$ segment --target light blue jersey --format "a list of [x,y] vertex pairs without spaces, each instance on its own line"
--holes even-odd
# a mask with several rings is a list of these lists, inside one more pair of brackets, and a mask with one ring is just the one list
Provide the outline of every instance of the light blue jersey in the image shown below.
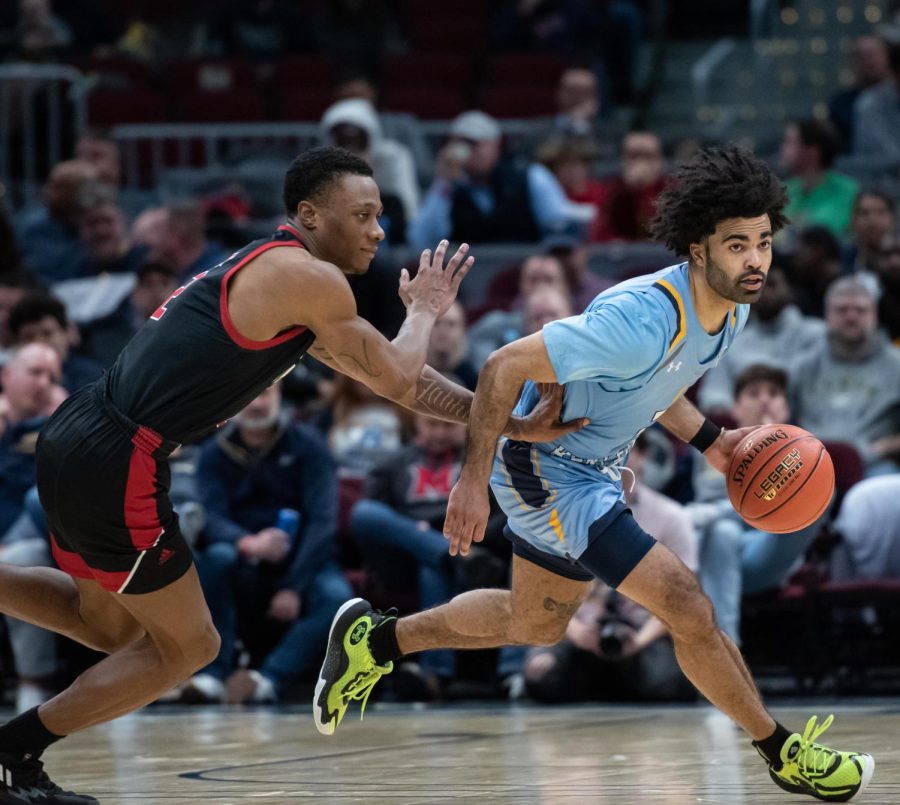
[[[637,436],[659,418],[683,393],[720,360],[747,321],[749,305],[735,305],[718,334],[710,335],[700,325],[691,296],[687,263],[618,284],[597,296],[583,314],[547,324],[542,331],[547,351],[559,383],[564,384],[563,421],[588,417],[590,425],[557,441],[533,445],[500,440],[490,485],[508,516],[510,531],[540,550],[575,560],[586,547],[589,527],[622,500],[621,469]],[[535,385],[527,383],[515,411],[520,414],[529,412],[539,398]]]

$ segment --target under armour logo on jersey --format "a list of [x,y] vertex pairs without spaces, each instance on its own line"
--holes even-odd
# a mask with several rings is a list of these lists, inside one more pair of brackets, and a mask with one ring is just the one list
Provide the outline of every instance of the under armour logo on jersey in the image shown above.
[[680,370],[682,363],[681,361],[672,361],[667,365],[666,370],[669,373]]

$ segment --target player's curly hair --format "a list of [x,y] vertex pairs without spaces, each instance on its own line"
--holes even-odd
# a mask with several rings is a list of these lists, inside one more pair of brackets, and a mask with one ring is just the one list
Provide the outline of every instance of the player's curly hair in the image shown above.
[[671,185],[660,195],[656,215],[650,226],[651,235],[679,255],[687,255],[691,243],[698,243],[713,233],[720,221],[731,218],[751,218],[768,214],[774,234],[789,222],[783,213],[787,200],[786,188],[767,165],[747,150],[736,146],[705,149],[678,170]]
[[313,201],[320,197],[340,176],[347,174],[372,177],[373,173],[372,167],[364,160],[346,149],[329,146],[321,146],[304,151],[292,161],[285,175],[283,191],[283,199],[288,215],[295,215],[300,201]]

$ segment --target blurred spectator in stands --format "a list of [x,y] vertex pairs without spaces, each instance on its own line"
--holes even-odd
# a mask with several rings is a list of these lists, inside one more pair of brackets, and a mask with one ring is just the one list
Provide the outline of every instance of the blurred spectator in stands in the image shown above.
[[590,138],[597,136],[597,123],[600,111],[600,105],[598,85],[595,73],[589,69],[581,67],[572,67],[565,70],[560,77],[556,95],[558,111],[553,121],[554,129],[558,134],[569,137]]
[[[368,161],[373,166],[374,178],[379,186],[387,220],[383,223],[391,243],[404,243],[406,221],[414,219],[418,209],[419,195],[414,161],[410,150],[398,142],[384,137],[375,107],[367,100],[358,98],[339,101],[327,109],[322,118],[320,128],[322,138],[327,144],[345,148]],[[396,200],[402,205],[401,210],[396,210]],[[404,220],[396,220],[398,211]]]
[[81,133],[76,142],[74,152],[76,159],[92,164],[97,169],[97,180],[118,190],[118,203],[129,218],[135,217],[151,204],[156,202],[157,195],[155,191],[123,186],[123,174],[121,158],[121,149],[118,142],[108,131],[97,128],[90,128]]
[[863,92],[889,79],[891,75],[887,42],[879,36],[868,34],[857,37],[851,56],[853,79],[852,85],[834,95],[829,102],[829,118],[840,140],[840,152],[849,153],[854,145],[854,109],[857,100]]
[[833,529],[841,538],[831,557],[831,576],[834,581],[878,579],[900,579],[900,474],[895,473],[861,481],[849,490],[844,498]]
[[471,111],[458,116],[452,123],[449,140],[437,156],[435,181],[422,203],[418,216],[408,227],[408,240],[414,248],[421,249],[444,237],[473,243],[494,242],[535,242],[548,233],[587,225],[595,215],[594,207],[569,201],[555,177],[545,166],[534,162],[523,169],[502,159],[502,138],[500,126],[495,119],[480,111]]
[[[319,656],[336,609],[353,595],[336,561],[337,481],[333,462],[321,437],[309,426],[284,423],[280,414],[281,392],[277,383],[261,394],[240,413],[231,426],[203,445],[197,476],[200,499],[206,510],[206,548],[199,551],[198,570],[222,643],[219,657],[188,684],[192,695],[220,701],[227,692],[229,702],[273,701],[279,698],[320,660]],[[233,672],[235,643],[238,634],[251,652],[263,650],[258,670]],[[264,643],[275,634],[278,639],[274,649]],[[297,522],[289,524],[284,511],[291,511]]]
[[72,50],[78,55],[85,56],[89,55],[102,58],[112,54],[115,42],[122,32],[119,15],[115,13],[110,13],[109,0],[55,0],[54,9],[57,15],[64,19],[72,33]]
[[78,230],[82,209],[82,194],[98,177],[96,168],[88,162],[72,160],[59,163],[52,170],[43,190],[43,203],[22,210],[14,221],[17,236],[26,264],[43,282],[50,283],[74,277],[85,254]]
[[[672,641],[664,624],[640,606],[596,580],[591,586],[587,597],[568,624],[565,639],[555,646],[532,649],[526,660],[524,673],[527,694],[538,701],[552,703],[594,700],[682,701],[696,699],[696,691],[679,669]],[[697,569],[697,541],[691,521],[684,507],[641,483],[643,467],[648,458],[645,436],[639,436],[629,456],[628,466],[636,476],[632,483],[625,482],[625,499],[639,525],[675,553],[693,572]]]
[[263,61],[276,59],[281,56],[292,53],[315,51],[317,47],[315,32],[309,21],[308,14],[304,14],[299,5],[288,0],[231,0],[219,13],[211,27],[207,44],[207,54],[214,56],[241,56]]
[[882,326],[895,346],[900,346],[900,231],[895,229],[883,235],[875,268],[875,274],[879,282],[881,293],[879,300],[879,319]]
[[[36,528],[15,535],[7,533],[25,511],[26,497],[36,482],[35,451],[38,433],[63,395],[55,384],[59,378],[59,361],[54,351],[44,345],[33,345],[11,351],[2,371],[3,397],[0,445],[0,561],[17,566],[53,566],[47,536]],[[18,679],[16,705],[17,713],[44,702],[53,695],[53,676],[57,670],[56,636],[52,633],[7,616],[6,624]]]
[[592,240],[599,241],[620,240],[631,241],[647,239],[649,223],[655,215],[658,197],[668,184],[668,179],[664,173],[665,166],[661,141],[655,133],[635,131],[626,135],[622,140],[620,171],[619,175],[601,182],[601,195],[598,201],[600,213],[592,231]]
[[896,202],[891,195],[881,190],[863,188],[854,199],[851,224],[853,240],[843,251],[843,266],[848,273],[876,273],[879,253],[884,236],[894,231],[896,224],[895,210]]
[[61,17],[55,15],[50,0],[19,0],[19,18],[17,35],[18,43],[18,57],[23,60],[34,61],[55,61],[73,44],[73,35],[71,29]]
[[843,236],[849,227],[852,205],[859,187],[855,180],[831,169],[838,152],[837,136],[829,122],[811,118],[790,122],[785,130],[780,152],[780,161],[790,177],[787,182],[789,201],[785,212],[795,228],[816,224],[827,227],[837,237]]
[[188,199],[167,204],[165,224],[160,234],[160,241],[154,256],[172,264],[178,270],[181,280],[187,280],[203,270],[211,268],[226,259],[230,255],[217,244],[207,240],[205,228],[205,217],[202,205],[198,201]]
[[497,48],[517,51],[540,50],[553,50],[569,56],[588,47],[594,23],[591,4],[586,0],[504,0],[497,11],[493,23],[492,44]]
[[827,291],[825,316],[827,335],[814,351],[799,356],[791,371],[791,402],[797,424],[824,440],[847,441],[857,447],[872,472],[897,466],[893,462],[900,454],[900,351],[891,345],[878,327],[876,299],[871,285],[855,277],[844,277],[834,282]]
[[702,410],[708,414],[718,412],[729,412],[734,404],[733,396],[736,380],[748,366],[761,363],[773,368],[786,369],[791,362],[813,350],[821,343],[825,327],[824,322],[818,318],[804,316],[793,303],[793,291],[782,268],[774,266],[769,271],[763,291],[758,302],[752,306],[749,321],[720,362],[705,375],[699,389],[698,401]]
[[524,332],[524,308],[526,300],[538,289],[548,287],[556,289],[565,300],[565,307],[571,307],[571,295],[561,260],[551,255],[537,254],[527,258],[518,270],[518,291],[515,297],[508,300],[505,309],[490,310],[469,328],[470,353],[477,370],[481,368],[491,352],[521,337]]
[[565,235],[553,235],[544,240],[542,247],[547,254],[556,258],[561,262],[566,280],[572,296],[572,307],[575,313],[583,312],[597,295],[613,285],[615,281],[600,276],[591,271],[589,260],[590,256],[587,244],[583,240]]
[[895,166],[900,162],[900,137],[896,136],[900,128],[900,39],[889,42],[889,59],[891,76],[862,93],[857,100],[855,105],[854,144],[853,153],[858,156],[869,158],[876,165],[887,164]]
[[404,441],[410,415],[404,409],[376,395],[364,385],[342,374],[337,374],[335,378],[332,404],[318,424],[327,435],[329,447],[343,474],[364,477],[385,453],[398,449]]
[[134,244],[148,247],[152,254],[157,254],[167,234],[168,224],[168,210],[163,207],[152,207],[142,211],[134,220],[131,227],[131,239]]
[[171,295],[179,285],[178,273],[170,264],[155,260],[147,260],[137,268],[135,285],[131,293],[113,314],[102,319],[89,322],[82,326],[82,339],[85,350],[105,367],[111,366],[122,349],[146,321]]
[[80,221],[80,235],[85,254],[84,259],[78,269],[77,276],[90,277],[106,273],[131,273],[147,258],[147,247],[131,244],[124,213],[118,204],[115,190],[108,185],[97,184],[83,194],[82,204],[83,209]]
[[58,299],[46,294],[30,294],[23,297],[10,311],[9,320],[10,335],[15,346],[38,342],[46,344],[56,352],[61,366],[61,384],[69,393],[73,393],[82,387],[98,379],[103,373],[103,367],[92,359],[76,353],[73,348],[77,337],[77,330],[69,325],[65,307]]
[[803,313],[810,316],[822,317],[824,313],[824,300],[826,289],[842,272],[840,242],[830,229],[820,224],[801,229],[796,235],[796,241],[793,254],[788,265],[790,282],[794,289],[794,300]]
[[589,229],[589,240],[596,241],[601,239],[605,225],[606,212],[604,206],[607,202],[607,189],[601,181],[592,177],[592,164],[596,154],[595,142],[585,138],[561,138],[557,137],[546,141],[537,151],[537,160],[551,170],[570,200],[591,205],[598,211]]
[[[789,576],[821,529],[822,519],[799,531],[788,534],[770,534],[751,528],[736,514],[729,501],[724,476],[711,468],[701,456],[693,457],[693,479],[696,502],[687,507],[700,536],[700,579],[702,587],[711,599],[719,626],[736,642],[740,643],[740,609],[742,595],[757,593],[778,586]],[[738,428],[789,422],[791,415],[788,399],[788,375],[781,369],[757,363],[746,367],[735,379],[733,393],[735,401],[731,413]]]
[[379,75],[384,57],[400,52],[403,43],[398,24],[398,14],[390,0],[330,0],[325,7],[324,27],[321,39],[330,53],[340,54],[342,67],[362,72],[367,75]]
[[9,315],[14,306],[18,303],[27,292],[37,290],[37,284],[32,276],[23,271],[11,273],[0,272],[0,348],[5,348],[11,344],[9,329]]
[[465,312],[461,304],[457,300],[450,308],[435,324],[431,334],[426,361],[433,368],[442,374],[452,374],[459,379],[461,384],[474,391],[477,382],[478,370],[469,357],[469,350],[466,331],[466,321]]

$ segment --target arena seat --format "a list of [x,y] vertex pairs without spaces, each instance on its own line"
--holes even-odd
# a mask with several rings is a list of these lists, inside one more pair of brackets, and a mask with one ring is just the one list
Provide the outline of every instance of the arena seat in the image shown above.
[[384,106],[391,110],[411,113],[426,119],[450,119],[463,112],[466,106],[461,92],[454,90],[423,88],[394,88],[386,91],[384,97]]
[[567,62],[555,54],[538,52],[512,52],[492,56],[487,65],[487,76],[489,84],[518,84],[532,86],[542,85],[555,87],[560,76],[567,66]]
[[314,54],[306,55],[291,55],[280,58],[275,64],[274,77],[275,88],[281,91],[288,91],[299,88],[310,89],[329,89],[333,86],[335,77],[333,62],[326,56]]
[[295,87],[278,93],[276,97],[276,115],[279,120],[286,121],[318,121],[323,112],[334,102],[333,88],[329,87]]
[[191,122],[225,122],[258,121],[266,119],[266,111],[261,95],[257,91],[236,89],[231,91],[210,92],[198,90],[181,94],[178,99],[178,105],[181,120]]
[[162,93],[149,89],[101,89],[93,90],[88,97],[88,119],[90,124],[94,126],[108,127],[120,124],[145,122],[150,123],[165,122],[168,118],[168,101]]
[[482,93],[479,108],[497,118],[521,118],[553,115],[557,110],[554,86],[537,84],[530,86],[519,83],[509,84],[497,83],[486,87]]
[[443,53],[413,52],[408,54],[393,57],[387,63],[385,71],[385,86],[390,89],[399,88],[431,88],[438,87],[444,90],[466,91],[472,80],[474,65],[472,60],[453,53]]

